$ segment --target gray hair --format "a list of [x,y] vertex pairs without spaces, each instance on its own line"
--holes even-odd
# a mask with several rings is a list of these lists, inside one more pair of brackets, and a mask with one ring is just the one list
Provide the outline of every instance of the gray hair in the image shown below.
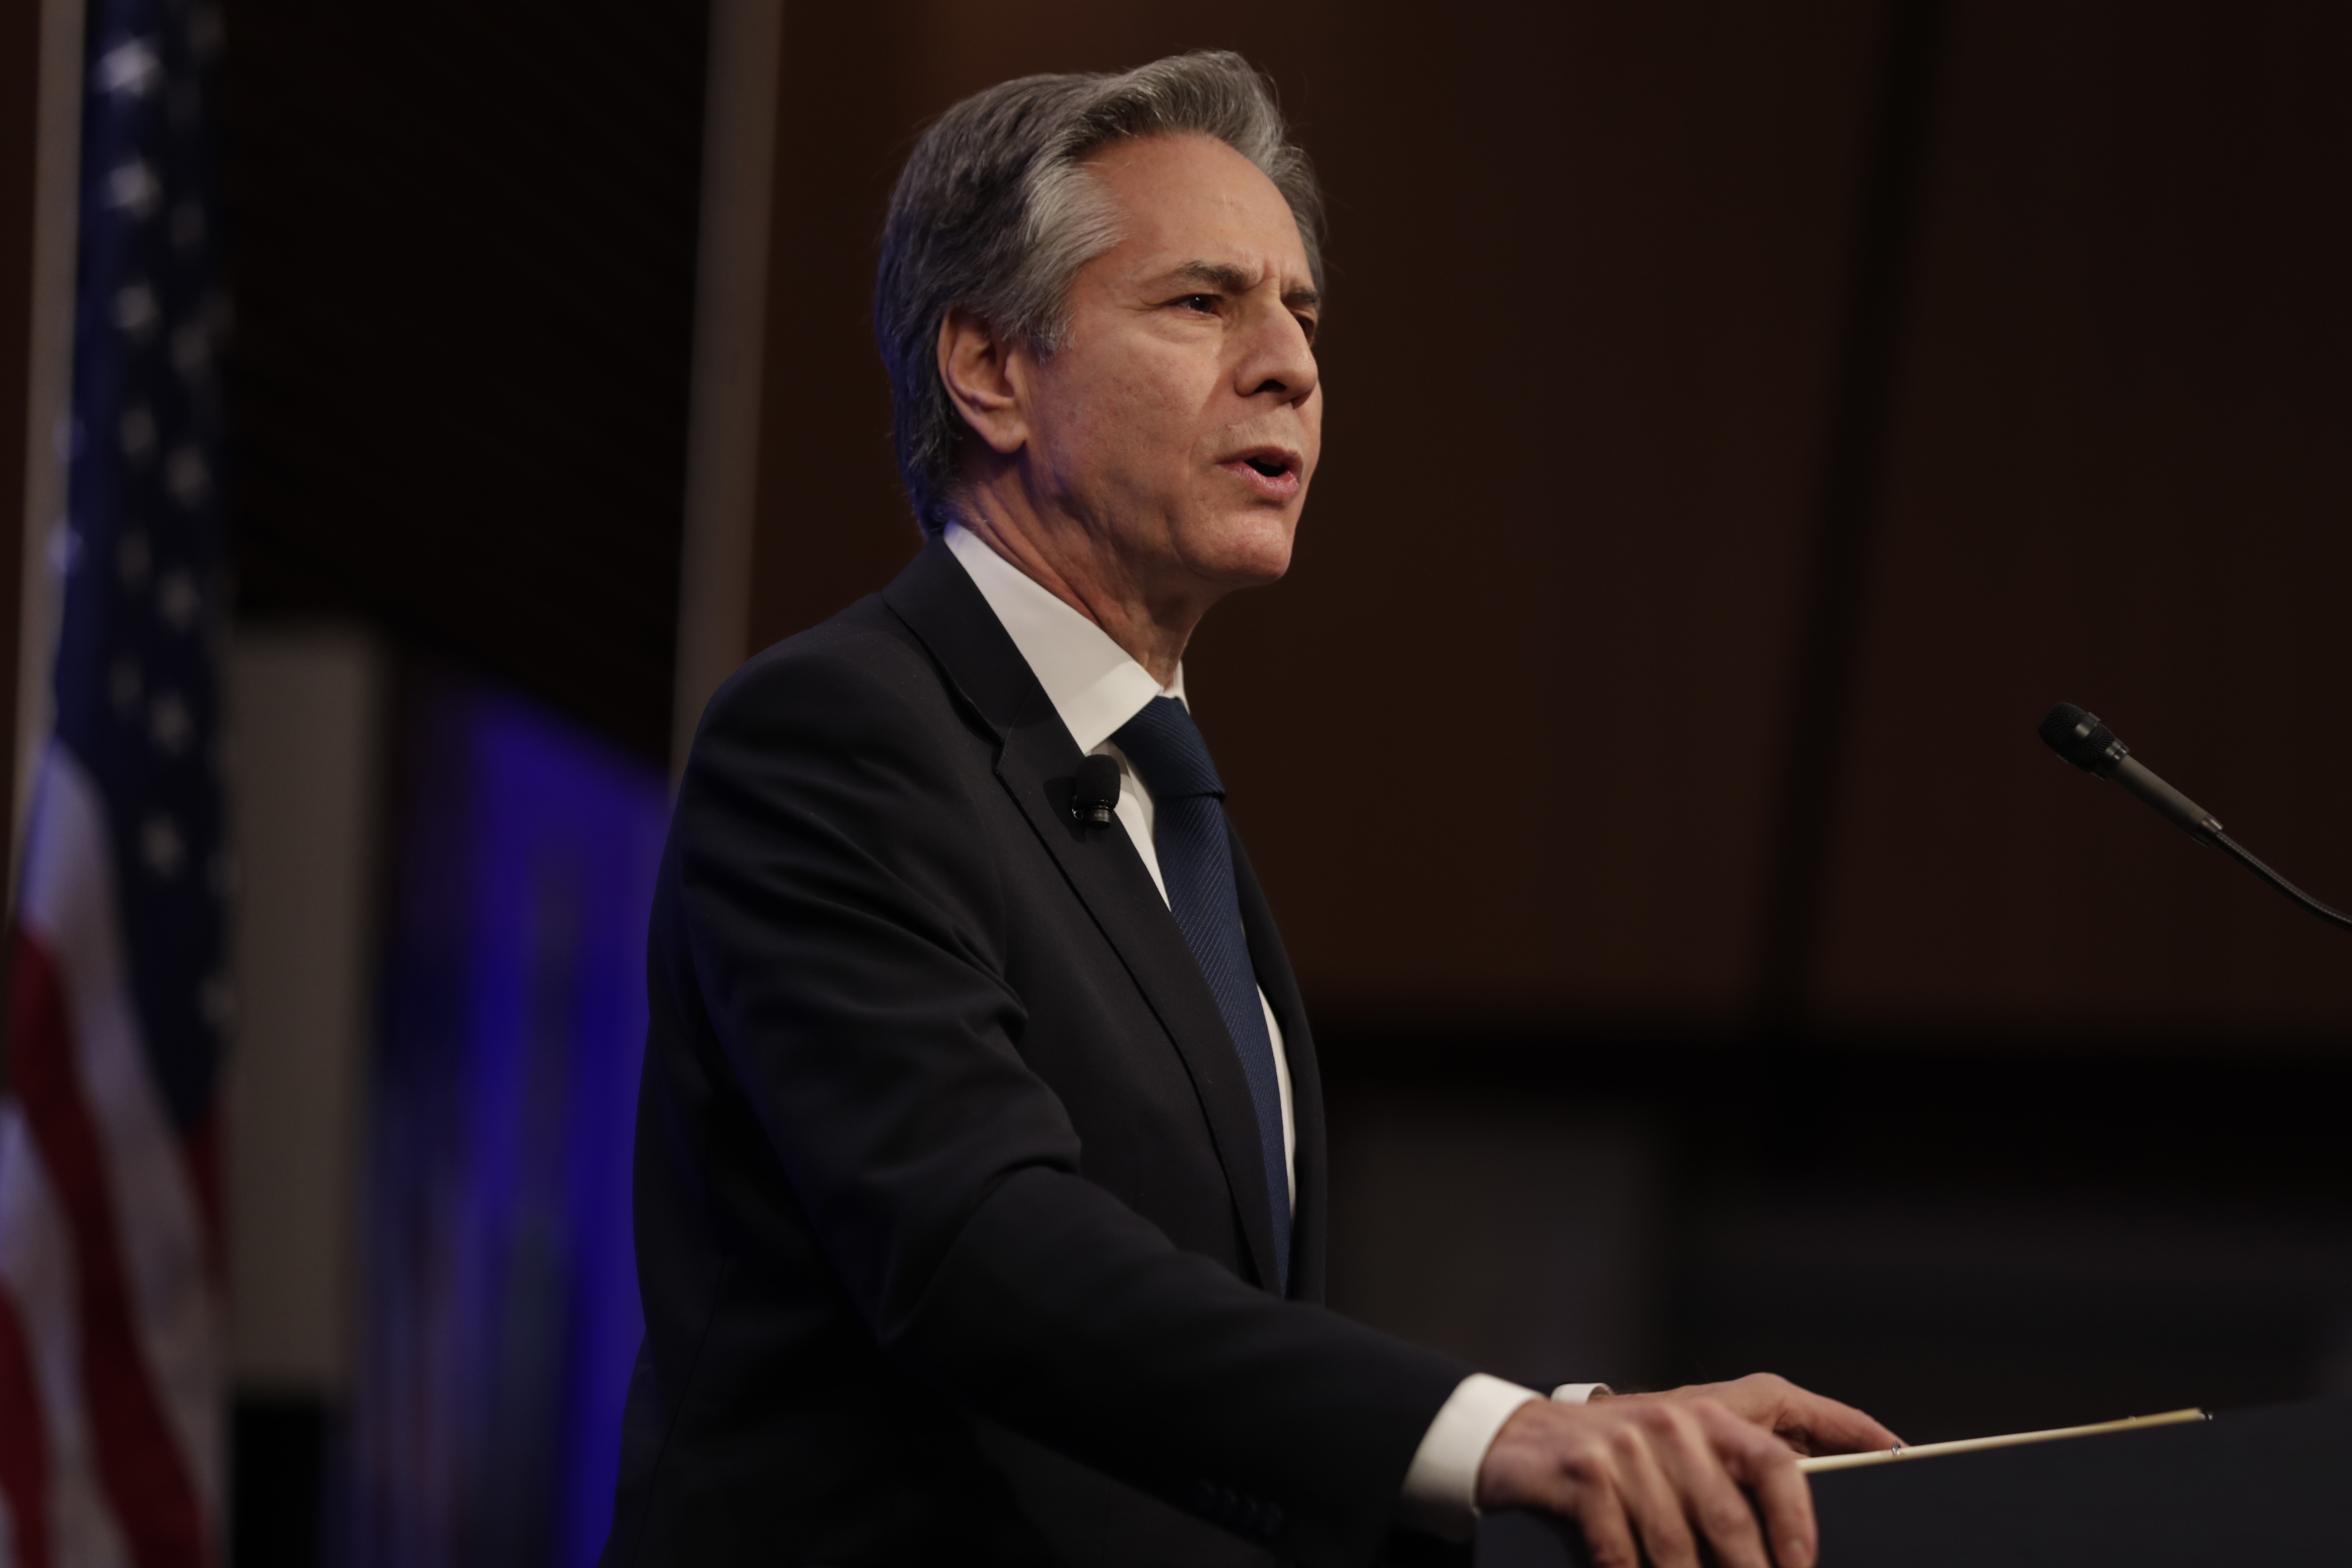
[[895,187],[886,224],[874,308],[875,334],[892,381],[896,449],[901,475],[919,522],[929,532],[944,527],[959,448],[970,432],[944,387],[936,361],[940,326],[950,309],[961,306],[1046,355],[1064,345],[1071,286],[1079,269],[1118,241],[1115,213],[1084,162],[1111,142],[1163,135],[1198,132],[1225,142],[1266,174],[1296,216],[1315,286],[1322,289],[1321,197],[1306,154],[1292,143],[1269,84],[1236,53],[1205,51],[1172,56],[1120,74],[1039,75],[1002,83],[950,107],[919,139]]

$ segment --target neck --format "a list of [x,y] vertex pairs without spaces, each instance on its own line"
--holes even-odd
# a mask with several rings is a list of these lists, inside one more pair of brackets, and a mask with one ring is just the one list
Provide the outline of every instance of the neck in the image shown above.
[[1152,580],[1154,575],[1123,555],[1103,533],[1075,519],[1045,517],[1028,506],[1013,504],[992,486],[970,485],[957,495],[953,511],[958,522],[1020,571],[1097,626],[1164,689],[1173,681],[1192,629],[1218,595],[1197,584],[1172,591]]

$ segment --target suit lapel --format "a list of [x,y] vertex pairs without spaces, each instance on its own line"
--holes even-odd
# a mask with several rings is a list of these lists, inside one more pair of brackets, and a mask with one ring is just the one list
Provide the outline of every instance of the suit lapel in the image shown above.
[[1070,816],[1070,795],[1081,754],[1045,694],[983,597],[943,544],[934,539],[882,596],[929,649],[966,704],[1000,740],[997,775],[1127,968],[1183,1058],[1205,1115],[1260,1283],[1277,1279],[1270,1205],[1254,1106],[1239,1059],[1205,977],[1121,826],[1083,831]]

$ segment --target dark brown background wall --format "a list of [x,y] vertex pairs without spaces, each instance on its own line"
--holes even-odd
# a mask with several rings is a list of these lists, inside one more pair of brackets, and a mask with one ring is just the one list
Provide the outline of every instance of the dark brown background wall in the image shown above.
[[[2031,729],[2053,699],[2088,703],[2250,843],[2322,894],[2352,899],[2352,832],[2342,824],[2346,451],[2347,50],[2340,5],[1803,0],[1776,7],[1214,0],[1192,9],[901,0],[786,6],[750,642],[788,636],[887,581],[916,547],[889,458],[887,393],[866,321],[885,195],[919,126],[961,95],[1024,70],[1122,68],[1182,47],[1235,47],[1272,72],[1332,195],[1328,445],[1291,581],[1221,607],[1189,657],[1191,685],[1309,992],[1334,1108],[1336,1303],[1515,1375],[1681,1380],[1772,1367],[1875,1409],[1915,1440],[2352,1386],[2352,1171],[2339,1156],[2352,996],[2341,939],[2037,744]],[[658,757],[668,731],[704,76],[700,5],[408,8],[391,22],[280,0],[231,0],[227,133],[239,342],[231,386],[247,609],[352,609]]]
[[[1797,561],[1805,535],[1878,19],[1865,5],[1780,18],[1531,6],[1438,17],[1426,7],[1240,6],[1159,24],[1076,6],[1025,6],[1013,26],[982,37],[955,6],[788,16],[779,286],[753,626],[762,640],[797,628],[884,579],[913,547],[887,449],[887,393],[862,320],[882,201],[914,128],[961,94],[1024,70],[1116,68],[1188,46],[1237,46],[1273,73],[1332,195],[1333,309],[1325,344],[1328,444],[1291,580],[1222,607],[1194,645],[1189,676],[1307,982],[1324,1008],[1517,1017],[1606,1010],[1719,1023],[1747,996]],[[1380,787],[1333,788],[1349,759],[1378,755]],[[1517,779],[1507,805],[1471,801],[1480,773]],[[1709,738],[1705,768],[1675,755],[1675,734]]]
[[2352,307],[2337,284],[2352,263],[2352,216],[2333,197],[2352,149],[2352,15],[2334,6],[2037,5],[1986,2],[1954,8],[1912,341],[1897,389],[1893,461],[1877,528],[1822,994],[1833,1016],[1859,1026],[1973,1030],[2018,1026],[2341,1041],[2352,1007],[2346,942],[2145,812],[2052,768],[2023,726],[2057,697],[2091,706],[2248,844],[2324,898],[2352,899],[2352,817],[2336,784],[2352,762],[2352,660],[2345,611],[2352,559]]
[[[1811,3],[1783,7],[1236,5],[1164,17],[1070,5],[792,8],[788,17],[753,640],[786,635],[886,580],[914,546],[887,454],[887,392],[864,321],[882,201],[915,129],[959,95],[1024,70],[1118,68],[1185,46],[1238,47],[1273,72],[1333,198],[1328,444],[1291,579],[1219,609],[1189,656],[1190,680],[1318,1012],[1449,1029],[1608,1024],[1739,1034],[1782,983],[1811,1027],[1931,1035],[2162,1030],[2324,1041],[2352,1019],[2337,939],[2040,749],[2032,725],[2058,697],[2090,704],[2252,842],[2322,890],[2352,889],[2352,843],[2326,783],[2346,743],[2326,720],[2352,676],[2331,612],[2346,580],[2344,216],[2329,175],[2351,151],[2341,18],[2332,8]],[[1923,137],[1895,173],[1915,244],[1871,247],[1872,174],[1891,133],[1884,90],[1891,69],[1910,68]],[[1854,437],[1854,335],[1876,288],[1887,385]],[[1817,595],[1839,478],[1859,488],[1833,604]],[[1809,664],[1801,654],[1821,615],[1850,616],[1854,659]],[[1784,856],[1796,783],[1825,802],[1801,868]],[[1806,704],[1828,724],[1801,756]]]
[[[887,184],[919,126],[958,96],[1024,70],[1119,68],[1181,47],[1234,46],[1272,71],[1332,194],[1328,447],[1291,580],[1222,607],[1190,657],[1192,683],[1319,1016],[1455,1033],[1632,1027],[1684,1036],[2172,1037],[2325,1043],[2352,1017],[2331,934],[2039,750],[2031,723],[2062,695],[2106,713],[2158,765],[2320,893],[2352,889],[2352,844],[2327,787],[2347,743],[2327,719],[2351,672],[2332,615],[2346,565],[2344,209],[2328,196],[2352,138],[2339,9],[1815,0],[1783,7],[1223,3],[1177,14],[1039,0],[988,8],[908,1],[786,9],[751,646],[801,628],[888,579],[915,543],[889,460],[887,395],[866,320]],[[698,5],[410,16],[394,30],[272,0],[236,0],[226,121],[238,340],[232,368],[240,570],[250,611],[354,609],[658,755],[668,720],[706,33]],[[1374,755],[1379,786],[1340,785]]]
[[[2028,731],[2053,698],[2088,702],[2249,842],[2322,895],[2352,900],[2344,593],[2352,574],[2352,13],[2330,0],[2209,6],[2111,0],[1796,0],[1784,6],[1211,0],[1184,13],[1055,0],[791,3],[782,81],[751,643],[790,634],[885,582],[912,551],[866,316],[884,195],[919,126],[960,95],[1024,70],[1121,68],[1182,47],[1234,47],[1272,72],[1332,194],[1329,447],[1292,581],[1222,608],[1192,654],[1192,685],[1311,994],[1333,1110],[1335,1305],[1512,1376],[1672,1383],[1771,1367],[1871,1408],[1917,1441],[2161,1409],[2352,1392],[2352,1165],[2343,1158],[2352,977],[2342,939],[2037,746]],[[519,688],[651,759],[669,736],[708,36],[704,0],[345,6],[227,0],[223,125],[236,338],[229,371],[238,568],[247,616],[359,614],[396,641]],[[0,489],[23,497],[38,6],[0,11]],[[240,1563],[316,1562],[332,1413],[302,1402],[243,1401],[236,1415]],[[0,736],[12,733],[20,549],[0,549]]]

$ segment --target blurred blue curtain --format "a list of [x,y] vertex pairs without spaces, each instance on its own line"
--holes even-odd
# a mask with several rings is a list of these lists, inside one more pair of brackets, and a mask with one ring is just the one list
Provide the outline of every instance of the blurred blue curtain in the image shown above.
[[646,1018],[644,957],[649,901],[667,816],[662,773],[510,695],[447,680],[413,685],[404,704],[381,1044],[373,1088],[362,1279],[362,1364],[352,1416],[343,1514],[350,1561],[365,1568],[565,1568],[593,1563],[610,1517],[621,1405],[643,1326],[634,1273],[629,1198],[634,1114]]

